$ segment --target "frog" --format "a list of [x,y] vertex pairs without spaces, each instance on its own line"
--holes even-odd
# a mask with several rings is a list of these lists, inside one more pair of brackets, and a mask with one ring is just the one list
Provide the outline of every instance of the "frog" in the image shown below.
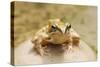
[[[31,40],[34,45],[34,48],[37,53],[42,56],[46,54],[45,53],[50,49],[48,48],[53,48],[50,50],[54,52],[55,51],[59,53],[61,53],[62,50],[62,52],[73,49],[75,47],[79,47],[80,41],[80,37],[77,32],[73,29],[71,24],[67,22],[62,22],[61,19],[57,19],[59,18],[55,19],[50,19],[48,20],[48,24],[39,30],[37,31],[32,40]],[[59,51],[60,48],[61,51]]]

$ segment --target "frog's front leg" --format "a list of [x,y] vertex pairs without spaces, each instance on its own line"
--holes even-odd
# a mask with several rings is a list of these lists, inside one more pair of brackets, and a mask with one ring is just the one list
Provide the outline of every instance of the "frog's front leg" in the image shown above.
[[68,50],[68,51],[72,51],[73,45],[72,47],[72,42],[70,45],[69,43]]
[[40,44],[39,48],[40,46],[39,52],[40,50],[40,55],[43,56],[45,52],[45,48],[46,50],[48,43],[49,45],[48,39],[47,41],[48,38],[47,37],[42,39],[41,40],[39,44]]
[[44,55],[44,52],[42,47],[41,46],[41,44],[38,45],[40,45],[37,49],[36,47],[38,53],[42,56]]
[[63,47],[64,48],[62,49],[67,50],[65,49],[70,50],[72,49],[72,41],[73,40],[69,39],[65,41],[63,45],[62,43]]
[[31,42],[34,44],[34,48],[36,52],[42,56],[43,56],[44,53],[43,49],[43,45],[41,44],[42,40],[43,39],[36,39]]
[[71,50],[72,52],[72,50],[73,47],[71,43],[67,44],[63,44],[63,50],[67,52],[68,54]]

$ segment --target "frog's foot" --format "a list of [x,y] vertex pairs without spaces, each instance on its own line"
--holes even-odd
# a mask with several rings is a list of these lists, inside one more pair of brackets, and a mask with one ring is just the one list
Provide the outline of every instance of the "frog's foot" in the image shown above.
[[70,45],[69,47],[68,45],[68,50],[72,50],[72,45]]
[[44,53],[43,49],[39,49],[40,56],[43,56],[44,54]]
[[69,47],[65,44],[62,44],[62,48],[63,50],[67,50],[68,48]]
[[68,45],[67,53],[73,52],[73,46],[72,45]]

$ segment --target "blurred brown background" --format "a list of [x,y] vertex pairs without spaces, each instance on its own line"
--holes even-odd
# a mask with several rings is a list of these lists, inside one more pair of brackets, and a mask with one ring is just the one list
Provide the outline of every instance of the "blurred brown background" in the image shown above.
[[85,6],[73,5],[69,5],[65,4],[67,5],[58,4],[38,3],[22,2],[14,2],[14,14],[10,15],[14,18],[14,45],[15,47],[19,46],[20,43],[24,41],[28,38],[34,36],[35,33],[44,26],[48,24],[48,19],[56,18],[60,18],[62,21],[71,23],[73,28],[80,34],[82,40],[83,40],[89,45],[96,51],[97,51],[96,47],[97,45],[96,40],[97,42],[97,35],[96,37],[97,33],[97,7],[95,6]]

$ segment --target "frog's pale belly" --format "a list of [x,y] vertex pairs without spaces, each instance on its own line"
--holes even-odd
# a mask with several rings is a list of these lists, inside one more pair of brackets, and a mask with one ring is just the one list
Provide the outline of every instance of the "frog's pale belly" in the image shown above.
[[36,53],[33,49],[34,46],[32,42],[31,44],[31,39],[30,39],[28,40],[27,40],[21,44],[16,48],[15,49],[15,65],[20,65],[35,64],[39,64],[54,63],[60,63],[67,62],[82,61],[92,61],[96,60],[96,56],[92,49],[85,43],[82,41],[80,41],[80,46],[78,47],[73,47],[72,50],[69,51],[65,50],[67,51],[63,53],[58,55],[53,55],[51,56],[47,55],[41,56]]

